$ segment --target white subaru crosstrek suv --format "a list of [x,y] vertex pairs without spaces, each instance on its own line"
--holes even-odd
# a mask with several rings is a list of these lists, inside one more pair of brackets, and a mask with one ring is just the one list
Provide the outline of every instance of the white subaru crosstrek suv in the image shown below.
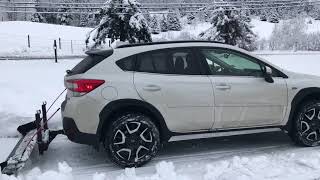
[[151,160],[156,154],[163,142],[266,132],[282,130],[288,133],[295,143],[306,146],[315,146],[320,144],[320,78],[315,76],[293,73],[282,69],[248,52],[238,48],[220,43],[200,41],[179,41],[177,42],[164,42],[141,44],[123,45],[114,49],[89,51],[88,56],[72,69],[67,71],[65,78],[65,85],[68,90],[66,99],[62,104],[63,125],[65,133],[72,142],[91,145],[97,147],[102,143],[111,160],[123,167],[138,167]]

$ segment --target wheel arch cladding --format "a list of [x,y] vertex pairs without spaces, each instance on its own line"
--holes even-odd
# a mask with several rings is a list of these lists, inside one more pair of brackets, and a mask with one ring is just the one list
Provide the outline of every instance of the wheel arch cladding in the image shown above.
[[291,104],[291,109],[288,121],[285,127],[286,130],[290,132],[293,126],[292,125],[295,115],[296,114],[298,109],[300,108],[301,104],[307,100],[318,99],[316,98],[320,99],[320,88],[316,87],[311,87],[309,88],[301,89],[295,96],[292,101]]
[[111,124],[115,119],[117,117],[122,114],[130,112],[135,112],[142,113],[149,116],[159,129],[161,142],[162,141],[168,141],[171,136],[170,135],[171,133],[168,128],[163,117],[159,111],[152,105],[144,101],[133,99],[119,99],[121,100],[116,100],[111,102],[106,105],[100,113],[99,116],[100,119],[97,131],[97,137],[98,135],[100,141],[102,141],[104,136],[104,133],[106,130]]

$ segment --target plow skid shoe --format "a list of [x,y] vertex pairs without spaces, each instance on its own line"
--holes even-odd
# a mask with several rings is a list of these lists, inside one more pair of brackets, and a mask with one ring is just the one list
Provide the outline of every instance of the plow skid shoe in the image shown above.
[[29,132],[26,135],[21,138],[10,154],[5,163],[5,165],[2,169],[2,173],[10,175],[15,174],[24,167],[32,152],[37,143],[37,135],[35,135],[36,131],[37,130],[33,130]]

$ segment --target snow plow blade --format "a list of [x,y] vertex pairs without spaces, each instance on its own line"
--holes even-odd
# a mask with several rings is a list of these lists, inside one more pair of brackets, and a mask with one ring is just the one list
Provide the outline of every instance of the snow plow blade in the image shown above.
[[[60,134],[64,134],[64,130],[54,130],[52,131],[48,129],[47,122],[61,109],[59,108],[52,114],[50,118],[47,119],[47,113],[46,104],[45,101],[42,105],[42,113],[39,109],[35,115],[35,121],[22,125],[17,128],[18,132],[20,132],[22,136],[10,154],[5,162],[0,163],[1,169],[1,173],[9,175],[15,175],[24,167],[36,145],[38,148],[38,153],[41,155],[48,150],[49,145],[56,136]],[[41,115],[42,114],[42,118]]]
[[32,130],[22,137],[14,148],[5,162],[1,163],[1,170],[2,174],[12,175],[15,174],[24,167],[32,152],[37,143],[37,136],[35,135],[36,131],[37,130]]

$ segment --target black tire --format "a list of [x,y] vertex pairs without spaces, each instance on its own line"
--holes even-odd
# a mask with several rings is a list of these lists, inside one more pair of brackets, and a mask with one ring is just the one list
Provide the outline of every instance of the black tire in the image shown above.
[[320,100],[310,100],[303,103],[295,114],[291,137],[295,143],[302,146],[306,146],[311,147],[320,145]]
[[122,167],[139,167],[150,161],[154,157],[155,157],[160,147],[160,142],[159,131],[156,125],[152,121],[149,117],[143,114],[131,113],[127,113],[126,115],[122,115],[116,118],[107,132],[106,131],[105,137],[104,146],[109,155],[110,159],[118,165]]

